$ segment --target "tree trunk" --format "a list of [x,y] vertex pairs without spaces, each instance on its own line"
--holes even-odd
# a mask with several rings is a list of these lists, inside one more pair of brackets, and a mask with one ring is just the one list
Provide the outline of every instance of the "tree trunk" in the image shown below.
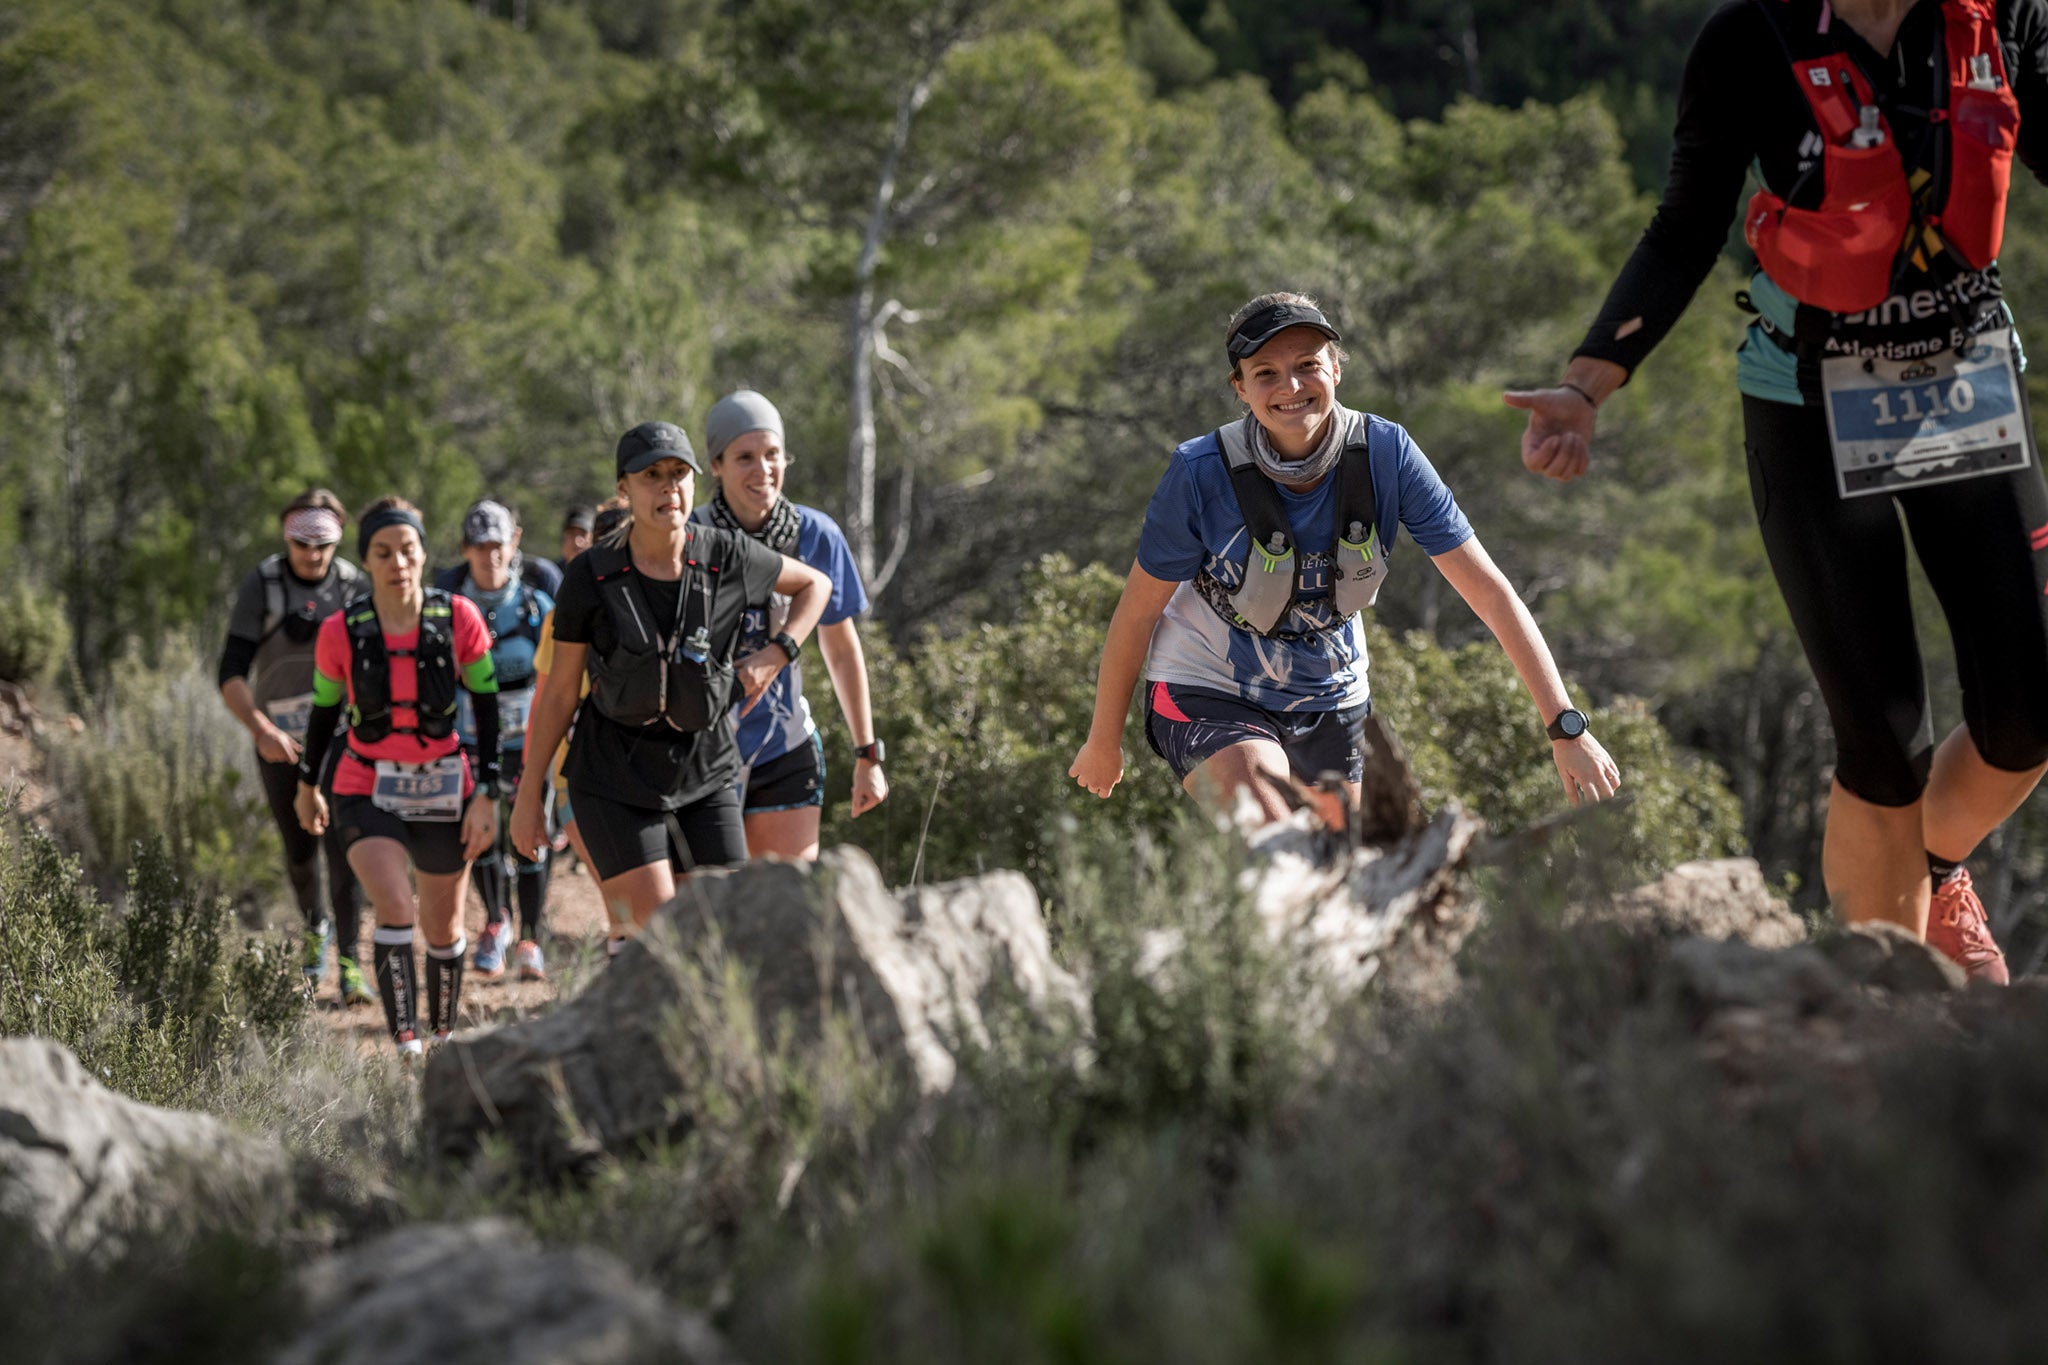
[[88,631],[87,588],[88,580],[84,459],[78,349],[81,326],[76,307],[63,307],[52,320],[52,338],[55,345],[63,408],[62,429],[66,527],[68,558],[65,577],[74,662],[84,683],[89,687],[96,681],[96,659]]
[[880,168],[856,270],[849,325],[851,427],[847,466],[847,498],[845,529],[859,571],[871,594],[884,585],[875,578],[877,529],[875,517],[876,447],[873,382],[877,319],[875,281],[881,254],[890,234],[898,171],[915,115],[929,99],[936,60],[899,98],[892,135]]

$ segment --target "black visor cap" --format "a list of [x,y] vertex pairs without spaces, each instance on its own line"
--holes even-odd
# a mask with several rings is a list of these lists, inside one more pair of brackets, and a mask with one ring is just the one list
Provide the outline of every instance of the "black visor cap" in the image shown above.
[[616,473],[622,478],[645,469],[664,458],[678,458],[700,475],[702,470],[687,435],[678,427],[670,423],[655,421],[641,424],[626,433],[619,442],[616,451]]
[[1226,347],[1228,357],[1234,364],[1250,357],[1280,332],[1295,326],[1308,326],[1317,329],[1332,341],[1341,341],[1341,335],[1318,309],[1306,305],[1287,303],[1275,303],[1253,313],[1231,334]]

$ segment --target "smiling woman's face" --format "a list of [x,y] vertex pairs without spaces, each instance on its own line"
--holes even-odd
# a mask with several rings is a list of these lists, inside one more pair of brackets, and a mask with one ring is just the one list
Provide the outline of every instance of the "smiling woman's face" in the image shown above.
[[788,461],[779,438],[769,430],[753,430],[734,438],[712,463],[712,471],[719,478],[721,491],[739,518],[751,525],[768,514],[782,496]]
[[1334,344],[1314,327],[1290,327],[1267,342],[1258,352],[1240,363],[1232,382],[1237,394],[1264,430],[1279,455],[1298,459],[1314,450],[1322,438],[1323,424],[1336,410],[1336,391],[1341,375]]

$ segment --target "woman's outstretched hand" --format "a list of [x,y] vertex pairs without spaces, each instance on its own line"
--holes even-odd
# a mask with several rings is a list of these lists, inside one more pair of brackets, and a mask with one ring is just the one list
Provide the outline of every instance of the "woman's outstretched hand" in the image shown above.
[[1605,800],[1615,795],[1620,787],[1619,767],[1589,731],[1574,739],[1552,741],[1553,757],[1570,803],[1575,806],[1590,801]]
[[1521,459],[1529,471],[1560,481],[1569,481],[1587,472],[1596,412],[1595,404],[1573,387],[1507,391],[1502,396],[1507,405],[1528,411],[1529,419],[1521,439]]

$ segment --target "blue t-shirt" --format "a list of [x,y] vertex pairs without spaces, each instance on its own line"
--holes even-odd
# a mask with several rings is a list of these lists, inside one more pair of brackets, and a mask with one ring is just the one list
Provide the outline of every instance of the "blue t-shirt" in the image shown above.
[[[535,675],[534,661],[543,622],[554,607],[553,596],[516,579],[497,592],[485,592],[464,576],[458,592],[476,604],[491,635],[493,668],[500,682],[499,703],[501,722],[500,743],[503,750],[523,750],[526,723],[532,700]],[[467,689],[458,691],[457,728],[464,745],[475,744],[474,711]]]
[[[809,741],[816,729],[804,694],[800,661],[779,673],[759,702],[738,721],[738,743],[743,769],[770,761]],[[869,603],[850,549],[840,527],[829,515],[809,507],[792,503],[799,517],[799,534],[794,557],[825,574],[832,589],[819,625],[834,625],[867,611]],[[785,629],[790,599],[775,593],[768,608],[750,608],[742,618],[737,656],[743,657],[767,645],[769,638]],[[708,508],[694,511],[691,520],[712,525]]]
[[[1204,571],[1232,591],[1243,582],[1250,542],[1219,442],[1213,431],[1178,446],[1148,508],[1137,555],[1139,566],[1158,579],[1180,582],[1152,636],[1146,679],[1225,692],[1275,712],[1329,710],[1362,704],[1369,698],[1363,626],[1357,615],[1337,625],[1330,597],[1330,569],[1336,534],[1337,479],[1332,476],[1304,495],[1276,486],[1297,542],[1298,594],[1283,624],[1300,638],[1270,639],[1227,623],[1196,589],[1193,580]],[[1366,413],[1372,480],[1377,501],[1377,555],[1385,556],[1402,526],[1425,553],[1435,556],[1457,548],[1475,534],[1446,485],[1403,427]]]

